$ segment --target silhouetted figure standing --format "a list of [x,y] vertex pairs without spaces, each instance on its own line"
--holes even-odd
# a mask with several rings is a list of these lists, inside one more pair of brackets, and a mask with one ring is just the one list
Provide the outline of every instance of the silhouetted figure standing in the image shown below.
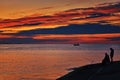
[[105,56],[103,60],[102,61],[102,65],[106,65],[110,63],[110,59],[108,54],[106,53],[105,52]]
[[114,49],[112,48],[110,48],[110,54],[111,62],[113,62],[114,53]]

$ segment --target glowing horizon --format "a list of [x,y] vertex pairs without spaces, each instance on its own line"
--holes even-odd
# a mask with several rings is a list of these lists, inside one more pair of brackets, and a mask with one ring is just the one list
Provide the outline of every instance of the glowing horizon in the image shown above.
[[[95,43],[97,40],[97,43],[105,43],[110,40],[111,40],[110,43],[120,43],[119,39],[120,37],[120,11],[120,2],[117,2],[120,0],[109,0],[93,1],[83,0],[85,1],[77,0],[60,0],[62,1],[51,0],[47,1],[47,0],[21,0],[22,1],[16,0],[9,1],[7,0],[2,0],[0,1],[1,11],[2,11],[0,15],[0,43],[12,43],[8,41],[10,40],[9,39],[15,40],[18,39],[18,44],[20,39],[22,38],[23,41],[22,42],[24,42],[24,39],[28,39],[26,40],[32,39],[34,44],[35,41],[38,41],[39,44],[39,41],[34,36],[38,35],[42,35],[42,39],[40,41],[42,40],[43,43],[72,43],[77,42],[75,41],[89,43]],[[80,29],[80,32],[71,31],[69,34],[84,35],[89,35],[85,38],[84,38],[81,36],[77,36],[77,37],[72,36],[72,38],[74,37],[74,40],[70,41],[69,40],[68,33],[64,33],[64,37],[65,36],[66,36],[66,39],[64,38],[63,39],[56,36],[62,36],[63,36],[63,33],[66,28],[69,33],[69,30],[75,30]],[[86,31],[81,34],[82,33],[80,33],[83,26],[84,26],[88,23],[91,28],[92,32],[89,32],[90,31],[86,29],[90,27],[88,27],[84,29]],[[95,26],[99,28],[98,33],[97,31],[95,32],[93,28],[92,30],[92,26]],[[38,34],[36,34],[29,36],[25,36],[27,35],[31,35],[28,33],[32,31],[34,33],[37,31]],[[107,26],[107,28],[105,33],[104,28],[102,32],[102,26]],[[48,37],[47,42],[46,41],[46,36],[49,35],[54,35],[54,37]],[[98,34],[96,38],[89,38],[93,35],[96,35],[94,34]],[[57,32],[51,33],[54,31],[55,31],[57,30],[59,31],[59,35],[58,34]],[[106,36],[103,39],[101,36],[101,34],[102,34]],[[118,36],[109,36],[112,35],[113,34],[117,34]],[[47,32],[39,33],[42,31],[46,31]],[[20,36],[22,35],[18,35],[24,33],[24,35]],[[73,26],[79,26],[77,27],[71,27]],[[115,31],[112,31],[113,27]],[[108,41],[108,36],[110,38]],[[101,38],[98,39],[98,37],[101,37]],[[64,42],[64,39],[67,40]],[[106,35],[104,34],[110,34],[108,35]],[[78,38],[82,38],[81,40]],[[56,41],[57,38],[57,42],[53,42]],[[107,31],[108,28],[109,31]],[[80,27],[82,28],[77,28]],[[88,34],[85,33],[87,33],[88,31]],[[60,27],[60,31],[59,29]],[[21,43],[21,39],[20,42]]]

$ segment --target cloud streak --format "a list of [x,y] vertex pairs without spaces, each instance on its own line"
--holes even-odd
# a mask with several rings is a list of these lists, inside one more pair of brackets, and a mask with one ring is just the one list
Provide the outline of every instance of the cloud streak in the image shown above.
[[77,8],[64,11],[56,13],[52,15],[39,15],[39,16],[37,15],[31,16],[15,19],[10,19],[0,20],[0,30],[1,28],[4,32],[5,33],[6,28],[7,30],[11,30],[11,32],[13,31],[12,28],[15,29],[15,27],[20,28],[18,27],[22,28],[31,26],[35,27],[33,26],[39,26],[39,28],[50,28],[50,26],[52,26],[56,27],[60,25],[78,24],[91,23],[99,23],[103,21],[107,22],[105,23],[107,24],[116,25],[120,25],[119,22],[120,24],[119,16],[120,18],[120,3],[108,4],[107,3],[104,5],[95,7],[85,8]]
[[12,43],[10,44],[17,43],[60,43],[58,44],[63,43],[67,43],[65,44],[70,43],[68,44],[73,43],[113,43],[120,44],[120,39],[119,41],[120,37],[120,33],[116,33],[112,34],[91,34],[93,35],[89,34],[73,34],[71,35],[67,34],[69,35],[56,34],[58,35],[54,34],[50,34],[44,35],[46,34],[42,35],[43,34],[37,35],[37,34],[31,37],[24,37],[26,36],[22,37],[23,36],[19,37],[13,36],[10,38],[4,38],[0,39],[0,44],[7,43],[7,44]]
[[120,33],[120,27],[116,26],[108,25],[94,24],[80,24],[82,25],[74,24],[70,24],[72,25],[58,27],[56,28],[42,29],[36,29],[27,31],[23,31],[16,34],[15,35],[30,36],[38,34],[99,34],[114,33]]
[[[87,8],[76,8],[63,11],[59,12],[49,15],[33,15],[15,19],[0,19],[0,43],[27,43],[27,41],[29,41],[28,43],[73,43],[77,42],[86,43],[120,43],[119,38],[120,34],[120,2],[116,2],[118,3],[106,3],[91,7]],[[53,7],[45,7],[47,8],[42,8],[45,9],[49,9]]]

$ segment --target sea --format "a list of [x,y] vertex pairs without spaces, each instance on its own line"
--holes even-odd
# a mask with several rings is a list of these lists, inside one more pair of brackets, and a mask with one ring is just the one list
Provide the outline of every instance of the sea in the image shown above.
[[75,46],[72,44],[0,44],[0,80],[55,80],[61,76],[65,75],[66,74],[71,71],[68,69],[86,65],[98,63],[102,63],[101,62],[104,57],[104,54],[107,53],[109,54],[110,53],[110,49],[108,48],[113,48],[115,51],[114,57],[114,61],[120,60],[120,44],[80,44],[79,46]]

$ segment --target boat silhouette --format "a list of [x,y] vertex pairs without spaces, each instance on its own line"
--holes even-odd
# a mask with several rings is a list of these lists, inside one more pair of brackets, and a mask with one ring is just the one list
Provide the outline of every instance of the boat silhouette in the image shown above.
[[76,43],[72,45],[76,46],[79,46],[81,44],[78,43]]

